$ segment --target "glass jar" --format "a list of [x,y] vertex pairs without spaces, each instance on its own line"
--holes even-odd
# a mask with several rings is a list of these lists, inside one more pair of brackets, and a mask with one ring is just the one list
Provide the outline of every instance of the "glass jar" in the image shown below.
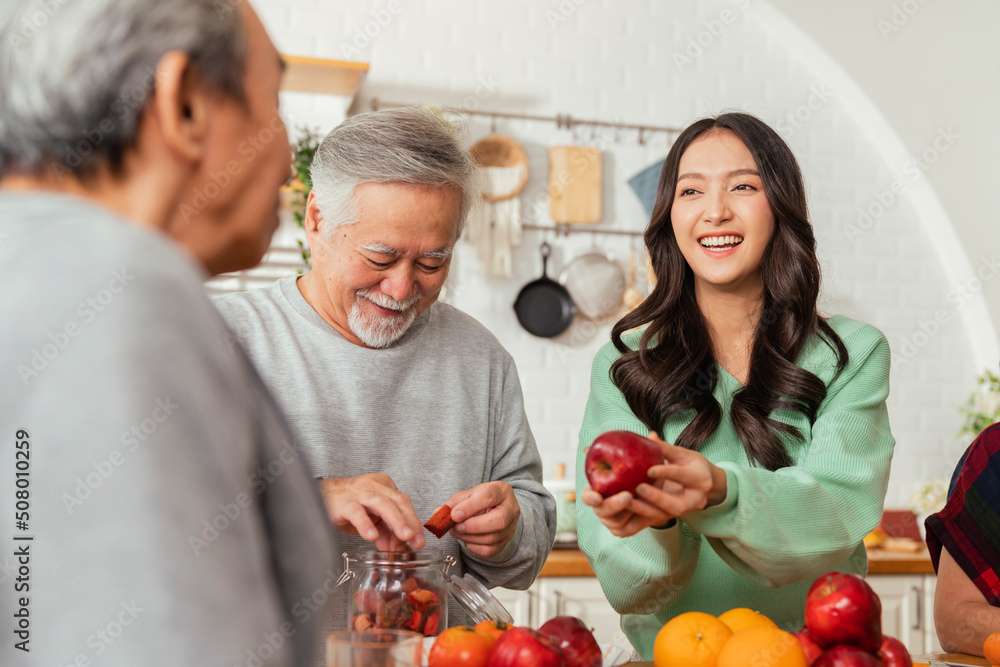
[[345,567],[337,585],[351,581],[350,612],[350,630],[365,631],[375,628],[409,630],[428,636],[434,636],[447,627],[447,596],[449,589],[456,600],[469,614],[474,624],[487,619],[513,623],[512,617],[497,599],[477,580],[469,574],[459,577],[449,577],[448,570],[456,562],[453,556],[443,557],[440,549],[428,548],[417,551],[389,552],[366,549],[355,558],[343,553]]
[[[350,624],[354,631],[365,631],[375,628],[409,630],[428,636],[434,636],[447,626],[447,587],[444,577],[444,562],[440,548],[406,552],[388,552],[369,549],[361,552],[356,560],[345,555],[345,577],[351,578]],[[351,570],[352,560],[359,565],[356,571]]]

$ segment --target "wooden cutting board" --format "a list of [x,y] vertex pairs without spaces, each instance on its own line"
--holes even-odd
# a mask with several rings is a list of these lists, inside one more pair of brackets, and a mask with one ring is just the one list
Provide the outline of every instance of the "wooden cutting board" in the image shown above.
[[602,157],[600,149],[577,146],[557,146],[549,149],[549,172],[548,191],[550,199],[550,216],[556,224],[595,224],[600,222],[602,215]]

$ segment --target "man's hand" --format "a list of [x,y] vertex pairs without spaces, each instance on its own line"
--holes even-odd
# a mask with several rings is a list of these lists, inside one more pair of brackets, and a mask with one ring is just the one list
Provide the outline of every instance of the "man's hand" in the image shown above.
[[481,484],[469,489],[455,493],[445,504],[452,508],[451,517],[457,524],[450,532],[455,538],[465,542],[469,551],[480,557],[488,558],[496,555],[506,546],[515,533],[520,515],[520,508],[512,488],[507,482],[495,481]]
[[414,549],[424,548],[425,544],[422,527],[409,497],[398,490],[389,476],[381,473],[374,473],[348,478],[319,480],[319,489],[331,520],[342,532],[355,533],[367,540],[375,543],[377,549],[385,551],[397,551],[408,541]]

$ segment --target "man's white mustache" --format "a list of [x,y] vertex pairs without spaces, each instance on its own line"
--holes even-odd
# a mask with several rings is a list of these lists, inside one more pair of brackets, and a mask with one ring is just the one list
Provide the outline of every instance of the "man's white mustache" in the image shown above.
[[401,312],[405,311],[417,303],[420,299],[420,295],[416,294],[402,301],[399,301],[390,296],[370,288],[356,291],[358,296],[365,298],[382,307]]

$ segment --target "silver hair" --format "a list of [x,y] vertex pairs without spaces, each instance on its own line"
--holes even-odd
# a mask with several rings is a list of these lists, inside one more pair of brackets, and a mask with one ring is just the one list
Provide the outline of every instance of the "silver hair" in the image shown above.
[[205,86],[245,102],[243,83],[247,45],[246,33],[237,6],[242,0],[1,0],[0,5],[0,176],[9,173],[40,174],[51,171],[84,177],[105,166],[116,174],[121,173],[125,151],[135,142],[139,121],[156,84],[156,68],[163,55],[174,49],[188,54]]
[[466,131],[464,123],[447,118],[439,112],[427,107],[404,107],[355,115],[342,123],[325,137],[318,148],[311,165],[312,186],[323,220],[325,234],[328,239],[338,226],[357,222],[359,212],[355,196],[356,187],[364,182],[399,183],[456,189],[462,195],[457,228],[460,236],[469,213],[480,196],[479,172],[464,144]]

